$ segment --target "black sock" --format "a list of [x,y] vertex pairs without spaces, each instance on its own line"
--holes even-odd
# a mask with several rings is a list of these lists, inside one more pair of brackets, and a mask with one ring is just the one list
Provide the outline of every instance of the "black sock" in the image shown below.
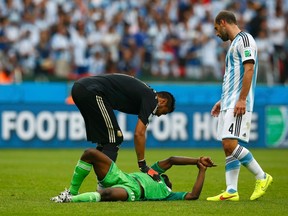
[[116,162],[116,161],[118,154],[119,147],[117,145],[113,144],[105,144],[107,145],[103,145],[103,147],[102,152],[109,157],[112,161]]

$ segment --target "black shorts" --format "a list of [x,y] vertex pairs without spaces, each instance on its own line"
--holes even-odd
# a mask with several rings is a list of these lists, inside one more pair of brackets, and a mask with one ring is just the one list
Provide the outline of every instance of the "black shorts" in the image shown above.
[[113,110],[111,106],[107,101],[101,92],[94,94],[89,91],[82,85],[78,83],[75,83],[72,88],[72,96],[75,103],[84,118],[86,130],[87,140],[92,142],[104,145],[107,144],[111,144],[120,145],[123,141],[123,137],[121,129],[120,129],[115,115]]

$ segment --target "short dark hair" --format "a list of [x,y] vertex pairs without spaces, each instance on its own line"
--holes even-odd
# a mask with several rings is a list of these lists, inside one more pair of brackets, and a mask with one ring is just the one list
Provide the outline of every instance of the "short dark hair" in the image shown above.
[[237,26],[237,21],[235,16],[234,13],[233,13],[229,11],[224,10],[220,12],[219,12],[215,19],[215,23],[220,24],[221,19],[222,20],[225,20],[227,23],[232,24],[236,24]]
[[158,95],[162,98],[168,99],[167,100],[167,105],[169,109],[169,112],[167,113],[170,113],[174,111],[175,109],[175,101],[176,101],[174,96],[169,92],[165,91],[159,91],[161,92],[157,92],[157,96]]

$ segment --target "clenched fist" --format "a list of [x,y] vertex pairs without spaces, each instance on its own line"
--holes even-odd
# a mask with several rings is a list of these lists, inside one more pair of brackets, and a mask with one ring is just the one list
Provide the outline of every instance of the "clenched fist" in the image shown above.
[[214,167],[218,165],[215,165],[213,161],[208,157],[200,157],[199,162],[205,166],[208,167]]

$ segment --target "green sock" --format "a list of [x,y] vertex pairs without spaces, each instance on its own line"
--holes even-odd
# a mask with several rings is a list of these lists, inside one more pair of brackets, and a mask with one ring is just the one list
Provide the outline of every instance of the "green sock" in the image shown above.
[[72,195],[77,195],[80,187],[83,181],[90,172],[92,168],[92,164],[87,163],[81,160],[79,160],[74,170],[74,173],[71,181],[69,190]]
[[72,202],[100,202],[101,198],[101,195],[97,192],[86,192],[88,193],[84,193],[74,196],[72,196],[71,201]]

